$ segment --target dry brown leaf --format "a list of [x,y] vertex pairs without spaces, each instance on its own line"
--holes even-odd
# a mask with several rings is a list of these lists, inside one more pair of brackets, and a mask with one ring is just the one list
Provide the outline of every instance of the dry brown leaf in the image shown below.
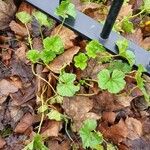
[[71,63],[74,56],[74,55],[78,53],[80,49],[81,48],[76,46],[74,47],[69,49],[64,52],[64,53],[57,57],[54,61],[49,64],[49,69],[55,73],[60,73],[61,70],[64,65],[69,65]]
[[123,5],[117,18],[119,20],[121,20],[126,16],[132,15],[133,12],[132,5],[126,4],[124,5]]
[[143,39],[143,35],[141,29],[136,29],[134,33],[130,34],[129,34],[124,35],[127,39],[132,41],[140,46],[141,46],[141,44]]
[[128,133],[127,138],[131,140],[134,140],[140,138],[142,135],[142,123],[138,120],[130,117],[126,119],[125,122],[126,125],[128,129]]
[[100,119],[100,116],[96,115],[95,113],[89,112],[93,107],[93,101],[88,98],[89,97],[79,96],[75,96],[77,97],[68,98],[64,98],[63,105],[64,106],[62,106],[67,115],[73,119],[74,124],[73,129],[75,132],[79,130],[81,126],[83,121],[87,119]]
[[18,87],[17,87],[11,82],[7,80],[3,79],[4,80],[0,80],[0,96],[1,96],[5,95],[3,96],[8,95],[11,93],[14,93],[18,91]]
[[150,50],[150,37],[145,38],[141,43],[141,46],[147,50]]
[[41,134],[42,136],[47,138],[50,137],[57,137],[59,133],[60,129],[61,131],[62,125],[61,127],[61,122],[55,121],[53,121],[49,120],[46,124],[45,122],[45,126],[44,124],[41,132],[43,132]]
[[5,146],[6,142],[0,135],[0,149],[1,149]]
[[26,11],[27,13],[32,14],[32,12],[33,12],[35,8],[29,4],[25,2],[22,2],[18,10],[18,12]]
[[28,34],[26,28],[22,26],[14,21],[11,21],[10,25],[9,23],[9,26],[14,33],[22,37],[28,36],[26,35]]
[[27,47],[25,43],[21,43],[21,45],[15,52],[15,53],[18,58],[19,59],[24,62],[26,61],[26,53]]
[[14,0],[4,0],[6,1],[0,0],[0,30],[2,30],[8,27],[10,22],[13,18],[14,14],[16,11],[16,7],[13,1]]
[[70,142],[66,140],[60,141],[62,142],[55,140],[50,140],[48,143],[48,148],[49,146],[50,150],[70,150]]
[[99,72],[100,71],[103,69],[104,69],[109,65],[107,64],[101,64],[97,61],[93,59],[91,59],[88,61],[88,65],[86,69],[84,70],[83,71],[81,75],[81,77],[85,77],[83,78],[89,77],[93,79],[97,79],[97,75]]
[[99,95],[93,96],[94,105],[94,109],[96,109],[96,110],[101,112],[106,111],[114,111],[123,107],[116,101],[116,96],[106,91],[102,91],[104,92],[97,94]]
[[116,144],[123,142],[127,137],[128,135],[128,128],[127,128],[125,123],[123,119],[121,119],[118,123],[109,127],[107,123],[105,125],[104,123],[100,125],[99,130],[100,128],[100,130],[104,136],[106,138],[111,140]]
[[[67,49],[68,49],[74,46],[73,40],[78,36],[71,30],[66,27],[63,26],[58,34],[61,38],[64,44],[64,48]],[[56,35],[61,25],[58,26],[52,31],[51,35]]]
[[33,119],[34,119],[32,114],[28,113],[26,113],[22,118],[15,128],[14,131],[16,133],[21,133],[21,134],[25,132],[32,124],[33,123]]
[[115,121],[116,117],[116,113],[112,112],[103,112],[102,116],[102,120],[105,121],[106,121],[111,124],[113,124]]
[[119,95],[118,97],[117,95],[117,100],[116,100],[121,106],[126,107],[130,106],[130,102],[134,99],[134,97],[126,95]]

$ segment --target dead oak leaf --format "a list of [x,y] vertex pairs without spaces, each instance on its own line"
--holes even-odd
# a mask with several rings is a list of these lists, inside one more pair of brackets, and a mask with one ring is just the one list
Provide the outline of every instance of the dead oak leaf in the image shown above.
[[89,112],[93,107],[93,101],[88,98],[88,97],[81,96],[78,96],[70,98],[66,97],[64,99],[63,104],[62,106],[66,114],[73,119],[73,128],[72,128],[74,132],[78,131],[79,130],[81,126],[83,121],[87,119],[98,119],[96,120],[100,119],[100,116],[94,113],[90,112]]
[[53,60],[49,65],[49,69],[55,73],[60,73],[61,70],[64,65],[69,65],[71,63],[74,56],[74,55],[78,53],[80,49],[81,48],[76,46],[67,50],[62,54],[55,59],[54,58],[54,62]]
[[16,7],[13,1],[14,0],[4,0],[6,1],[0,0],[0,30],[2,30],[8,27],[8,26],[10,22],[13,18],[14,14],[16,11]]
[[[61,38],[64,44],[64,48],[67,49],[68,49],[74,46],[73,40],[78,36],[71,30],[66,27],[63,26],[59,32],[58,34]],[[56,35],[58,31],[59,30],[61,25],[58,26],[52,31],[51,35]]]

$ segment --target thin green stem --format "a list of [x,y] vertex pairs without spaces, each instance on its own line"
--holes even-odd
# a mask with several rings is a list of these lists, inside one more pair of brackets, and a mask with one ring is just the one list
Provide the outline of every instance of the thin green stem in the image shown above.
[[[38,133],[40,133],[43,121],[44,121],[44,112],[42,110],[42,114],[40,124],[39,123]],[[44,96],[43,96],[46,90],[46,87],[44,91],[43,89],[43,91],[40,98],[41,102],[41,105],[43,109],[44,101]]]
[[32,66],[32,70],[33,74],[43,81],[47,83],[53,91],[55,94],[56,96],[57,93],[50,83],[39,75],[35,73],[34,68],[34,63]]
[[63,18],[62,22],[59,28],[56,33],[56,37],[58,35],[62,28],[66,18]]
[[28,40],[29,44],[31,49],[33,49],[32,45],[32,41],[31,37],[27,24],[25,24],[26,30],[27,28]]
[[134,15],[129,17],[129,19],[130,19],[134,18],[140,15],[145,12],[145,9],[142,10],[138,13]]

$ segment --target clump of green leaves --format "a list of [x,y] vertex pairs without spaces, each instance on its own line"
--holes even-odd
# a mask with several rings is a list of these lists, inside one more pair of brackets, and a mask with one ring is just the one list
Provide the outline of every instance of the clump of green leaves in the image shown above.
[[53,21],[50,19],[49,18],[47,15],[39,11],[35,11],[33,14],[33,15],[40,25],[41,26],[51,27],[53,25]]
[[129,64],[124,62],[121,60],[114,60],[116,61],[112,61],[109,65],[108,70],[112,72],[112,71],[116,69],[121,71],[125,73],[125,74],[131,72],[132,68]]
[[50,120],[52,120],[61,121],[64,117],[64,115],[63,115],[56,110],[52,109],[47,115]]
[[122,90],[123,90],[126,84],[125,79],[124,81],[125,75],[122,71],[116,69],[111,72],[107,69],[103,69],[103,70],[99,72],[97,78],[98,76],[98,86],[102,89],[107,90],[111,93],[118,93]]
[[27,145],[23,150],[48,150],[48,149],[44,144],[43,140],[40,134],[36,134],[33,139],[32,142]]
[[57,87],[57,93],[62,96],[66,96],[70,97],[74,96],[74,95],[78,90],[79,92],[80,86],[78,85],[74,85],[75,79],[76,81],[76,76],[75,74],[63,72],[63,73],[60,74],[59,79],[59,84],[58,82],[56,89]]
[[87,119],[89,120],[85,120],[83,123],[82,127],[80,129],[79,133],[82,140],[83,146],[83,148],[99,149],[97,148],[102,144],[103,140],[103,137],[101,133],[96,131],[95,132],[97,125],[97,124],[96,120],[92,119]]
[[37,63],[39,60],[40,59],[46,64],[47,64],[53,60],[54,60],[54,59],[58,53],[59,54],[60,54],[64,52],[64,46],[62,41],[60,37],[58,36],[51,36],[53,37],[48,37],[43,40],[43,45],[44,47],[43,51],[39,52],[36,50],[29,50],[27,53],[27,58],[33,63]]
[[150,1],[148,0],[143,0],[143,4],[141,8],[142,10],[143,11],[147,13],[148,14],[150,14]]
[[122,20],[117,22],[114,26],[115,31],[120,32],[122,32],[125,33],[123,32],[128,33],[133,33],[134,31],[134,26],[132,22],[130,20],[130,16],[126,17],[125,16]]
[[88,43],[86,47],[87,55],[92,58],[96,58],[99,53],[100,55],[100,53],[105,51],[105,49],[102,44],[100,44],[98,40],[92,40],[92,41]]
[[131,67],[132,66],[135,64],[135,55],[132,51],[128,50],[127,51],[128,46],[128,42],[125,38],[124,40],[121,40],[117,41],[116,45],[117,45],[119,51],[119,55],[127,60]]
[[57,15],[65,19],[68,18],[69,18],[69,16],[73,17],[74,19],[76,16],[76,12],[75,5],[70,2],[70,0],[65,0],[63,1],[62,1],[60,5],[56,8],[56,13],[55,11],[56,15]]
[[79,69],[83,70],[87,67],[87,63],[88,57],[83,53],[79,53],[78,55],[74,57],[75,66],[78,68],[81,68]]

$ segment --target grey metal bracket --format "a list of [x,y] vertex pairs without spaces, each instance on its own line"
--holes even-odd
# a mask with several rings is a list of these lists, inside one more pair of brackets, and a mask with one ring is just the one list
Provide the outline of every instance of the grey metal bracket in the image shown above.
[[[117,33],[113,31],[111,33],[108,39],[102,39],[100,36],[104,25],[94,20],[88,16],[79,11],[77,11],[77,16],[75,20],[71,19],[67,19],[64,24],[66,26],[71,29],[77,33],[81,35],[88,40],[95,39],[99,40],[101,44],[103,44],[106,49],[110,52],[116,54],[118,53],[116,46],[116,41],[120,39],[124,39],[124,37]],[[59,5],[59,0],[45,0],[43,1],[39,0],[25,0],[29,3],[47,14],[55,20],[61,23],[63,19],[55,15],[55,11],[56,7]],[[136,61],[135,65],[137,66],[140,64],[141,64],[147,69],[147,73],[150,75],[150,53],[133,42],[129,41],[129,50],[133,51],[136,57]]]

